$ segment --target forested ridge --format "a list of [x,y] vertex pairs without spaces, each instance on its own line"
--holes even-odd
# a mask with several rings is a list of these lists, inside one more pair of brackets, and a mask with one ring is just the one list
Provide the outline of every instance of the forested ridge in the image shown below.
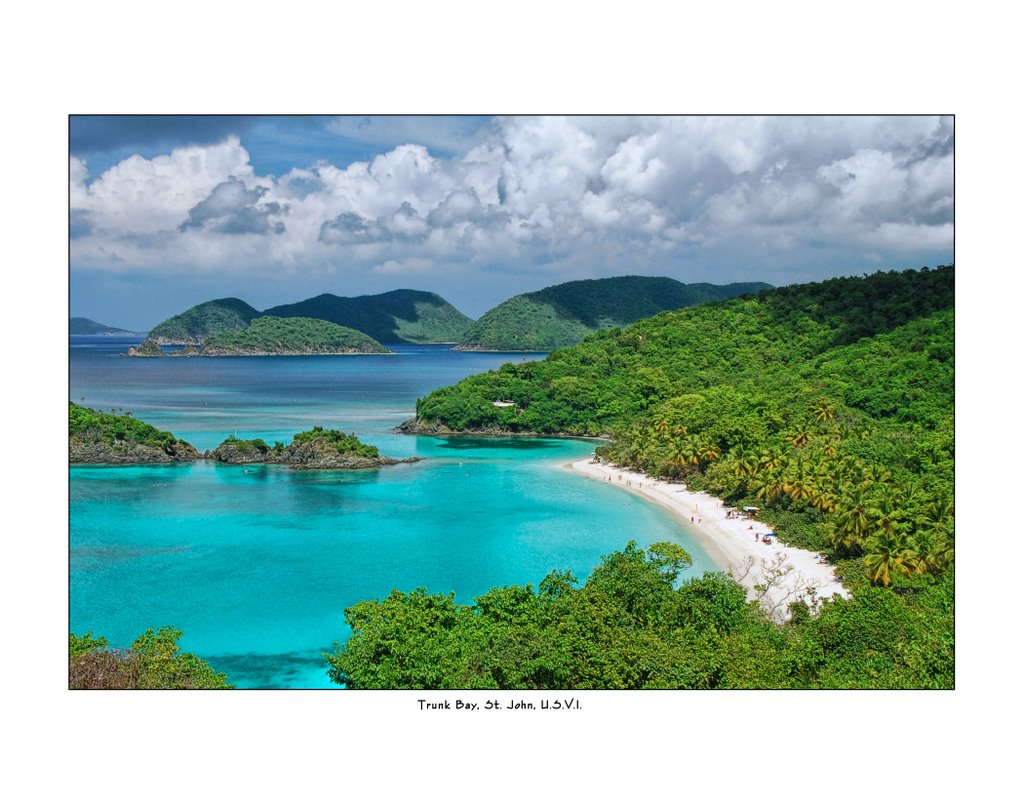
[[195,306],[160,323],[150,331],[148,338],[159,344],[178,344],[201,345],[208,337],[220,333],[243,329],[260,315],[259,311],[238,298],[223,298],[209,301]]
[[[772,623],[731,579],[711,573],[675,588],[658,545],[646,553],[634,544],[606,558],[581,588],[564,574],[554,573],[539,585],[493,590],[468,607],[421,590],[351,607],[346,613],[354,636],[329,657],[336,681],[355,687],[953,687],[953,468],[954,274],[952,266],[798,285],[652,317],[623,330],[605,331],[536,363],[509,365],[433,393],[417,403],[418,421],[463,430],[613,435],[598,453],[611,461],[706,490],[734,505],[757,505],[784,542],[821,551],[834,562],[853,599],[826,603],[816,617],[796,604],[786,625]],[[494,407],[494,400],[512,400],[515,406]]]
[[385,353],[389,351],[378,342],[361,332],[327,321],[302,317],[284,318],[269,316],[260,316],[243,329],[222,332],[208,337],[198,355],[289,354],[330,354],[351,352],[364,353]]
[[666,277],[624,276],[600,279],[572,281],[514,297],[489,310],[466,330],[458,349],[522,350],[547,351],[575,344],[597,329],[626,325],[660,312],[728,298],[771,287],[758,282],[717,285],[702,283],[688,285]]

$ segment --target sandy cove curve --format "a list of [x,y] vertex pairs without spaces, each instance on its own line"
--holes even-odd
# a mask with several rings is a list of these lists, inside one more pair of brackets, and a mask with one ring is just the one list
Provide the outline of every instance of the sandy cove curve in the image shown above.
[[829,599],[836,595],[849,599],[850,594],[836,577],[834,568],[815,552],[786,545],[773,536],[771,544],[766,544],[759,538],[774,531],[773,527],[751,519],[726,517],[729,510],[722,501],[703,492],[692,492],[681,482],[660,481],[641,473],[598,461],[590,457],[563,466],[591,479],[623,488],[666,508],[691,526],[712,559],[748,590],[748,600],[756,600],[777,620],[786,619],[788,603],[803,598],[814,610],[820,601]]

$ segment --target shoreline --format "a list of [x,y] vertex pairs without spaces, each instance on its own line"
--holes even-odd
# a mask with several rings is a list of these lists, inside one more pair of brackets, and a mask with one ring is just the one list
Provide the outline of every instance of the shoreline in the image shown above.
[[712,560],[746,589],[748,601],[757,601],[776,621],[788,618],[788,603],[803,599],[814,611],[820,602],[836,595],[846,598],[851,596],[835,576],[835,568],[819,558],[815,552],[786,545],[773,536],[771,544],[766,544],[755,536],[773,533],[773,527],[755,520],[725,516],[731,509],[720,500],[704,492],[692,492],[681,482],[660,481],[638,472],[598,462],[592,456],[560,465],[592,480],[613,485],[640,496],[670,511],[684,526],[688,524]]

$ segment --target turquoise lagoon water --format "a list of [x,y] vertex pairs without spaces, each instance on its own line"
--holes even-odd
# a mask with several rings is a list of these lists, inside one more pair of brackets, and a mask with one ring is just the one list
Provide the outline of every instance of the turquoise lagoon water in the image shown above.
[[281,358],[132,359],[122,356],[131,340],[82,336],[71,340],[70,398],[95,408],[122,408],[205,449],[216,446],[228,433],[283,441],[315,424],[352,431],[390,456],[422,456],[419,463],[356,472],[297,471],[271,466],[236,467],[204,462],[172,467],[74,467],[70,473],[70,630],[105,635],[113,645],[126,645],[146,628],[171,624],[185,632],[182,647],[204,658],[240,688],[331,688],[322,654],[349,636],[342,610],[358,601],[423,587],[466,603],[496,585],[536,583],[552,569],[570,569],[582,582],[604,554],[622,548],[631,537],[642,544],[668,539],[682,543],[696,558],[689,575],[716,569],[680,520],[624,491],[582,478],[559,466],[592,453],[594,443],[583,440],[440,438],[397,435],[390,430],[413,413],[417,396],[522,356],[454,352],[441,347],[396,346],[397,355]]

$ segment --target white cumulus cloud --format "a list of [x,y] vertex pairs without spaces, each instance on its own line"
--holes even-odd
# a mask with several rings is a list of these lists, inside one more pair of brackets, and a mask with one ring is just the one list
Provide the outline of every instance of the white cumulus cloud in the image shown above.
[[[134,155],[94,177],[75,155],[69,164],[73,267],[211,272],[218,270],[259,273],[348,270],[390,275],[452,271],[452,267],[515,263],[559,271],[622,273],[656,257],[656,268],[731,261],[745,247],[751,261],[766,260],[772,248],[789,261],[827,247],[848,250],[848,261],[952,248],[952,122],[937,117],[532,117],[510,117],[460,133],[458,121],[425,119],[423,142],[416,142],[417,118],[400,119],[409,140],[361,163],[301,165],[278,177],[256,175],[248,153],[236,136],[214,145],[182,147],[148,160]],[[368,142],[383,138],[387,120],[341,119],[333,125],[340,132],[360,130]],[[457,143],[444,157],[433,152],[448,131]]]

